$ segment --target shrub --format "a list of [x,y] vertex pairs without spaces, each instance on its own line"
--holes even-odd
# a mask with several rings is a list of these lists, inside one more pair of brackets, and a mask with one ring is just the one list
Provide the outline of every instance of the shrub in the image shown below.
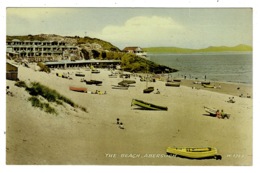
[[40,101],[37,97],[33,96],[31,97],[27,100],[31,101],[31,103],[33,107],[38,107],[42,109],[42,106]]
[[64,102],[75,108],[78,107],[82,110],[82,111],[87,112],[86,108],[82,107],[81,107],[76,104],[70,99],[60,94],[55,90],[51,89],[48,87],[41,84],[37,82],[32,82],[31,85],[31,87],[26,87],[26,91],[28,91],[30,95],[32,95],[33,96],[29,98],[29,101],[31,101],[33,106],[38,107],[40,107],[40,109],[44,109],[44,110],[49,113],[53,113],[58,114],[56,113],[55,113],[55,109],[54,109],[45,103],[41,103],[39,99],[36,97],[40,95],[48,101],[51,102],[55,102],[60,105],[64,104],[62,103]]
[[17,81],[15,84],[15,86],[20,87],[27,88],[27,86],[25,82],[23,81]]
[[58,114],[55,109],[50,106],[49,103],[43,103],[35,96],[33,96],[28,99],[31,103],[33,107],[37,107],[41,109],[42,110],[43,110],[48,113],[52,114],[56,114],[56,115]]
[[58,114],[55,109],[51,107],[48,103],[43,103],[44,111],[51,114],[56,114],[57,115]]

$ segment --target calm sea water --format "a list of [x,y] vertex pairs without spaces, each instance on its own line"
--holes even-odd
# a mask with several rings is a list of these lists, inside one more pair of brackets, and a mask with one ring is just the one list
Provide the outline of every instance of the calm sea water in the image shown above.
[[247,83],[252,84],[252,53],[217,53],[215,54],[211,53],[209,54],[148,54],[150,60],[160,64],[168,66],[179,70],[179,72],[171,73],[172,77],[182,77],[182,79],[185,75],[188,79],[192,78],[204,79],[206,74],[207,80],[216,81],[234,82],[243,83]]

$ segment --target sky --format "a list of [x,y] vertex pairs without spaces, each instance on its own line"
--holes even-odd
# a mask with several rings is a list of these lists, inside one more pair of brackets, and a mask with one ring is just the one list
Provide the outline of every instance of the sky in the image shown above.
[[170,46],[186,48],[204,48],[210,46],[235,46],[239,44],[243,44],[252,45],[252,34],[253,30],[252,19],[252,8],[153,8],[141,8],[117,7],[77,8],[12,8],[6,10],[6,35],[50,34],[54,34],[66,36],[73,36],[77,35],[82,37],[86,36],[98,38],[108,41],[121,49],[127,46],[154,47],[163,46]]

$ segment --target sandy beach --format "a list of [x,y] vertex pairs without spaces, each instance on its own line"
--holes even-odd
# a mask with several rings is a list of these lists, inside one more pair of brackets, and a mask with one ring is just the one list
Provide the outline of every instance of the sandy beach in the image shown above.
[[[216,87],[221,85],[221,89],[210,88],[206,89],[190,80],[182,79],[180,87],[166,87],[164,81],[149,82],[148,85],[160,90],[160,94],[143,94],[146,84],[137,77],[131,76],[130,80],[135,80],[136,84],[127,90],[112,89],[112,86],[123,80],[122,78],[109,78],[110,71],[106,69],[100,69],[100,74],[92,74],[84,69],[53,70],[50,74],[36,71],[32,68],[19,66],[19,79],[26,82],[38,82],[56,90],[76,103],[87,108],[88,113],[65,106],[56,106],[59,115],[48,114],[32,106],[28,99],[30,95],[22,88],[16,87],[14,81],[7,80],[6,82],[14,96],[6,95],[7,108],[6,117],[6,164],[12,165],[141,165],[252,165],[252,150],[253,98],[251,85],[220,82],[215,82]],[[168,146],[191,147],[202,147],[209,146],[217,148],[222,160],[209,159],[197,160],[166,156],[166,150]],[[131,106],[132,99],[138,99],[159,105],[168,107],[168,111],[150,111],[137,109]],[[221,109],[230,114],[230,119],[220,119],[208,116],[203,107],[206,106]],[[69,90],[69,86],[85,87],[90,91],[99,90],[108,94],[102,95],[74,92]],[[80,81],[82,77],[76,77],[75,73],[80,71],[85,75],[85,79],[94,79],[103,81],[102,86],[88,85]],[[71,73],[72,80],[55,76],[60,72]],[[116,123],[118,117],[124,124],[125,129],[120,129]],[[234,97],[236,103],[227,103],[229,97]],[[251,98],[239,97],[240,93],[244,95],[250,94]]]

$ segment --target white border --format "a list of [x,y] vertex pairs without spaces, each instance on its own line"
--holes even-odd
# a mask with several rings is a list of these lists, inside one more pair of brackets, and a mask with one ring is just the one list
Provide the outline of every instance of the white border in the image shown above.
[[259,38],[259,7],[257,7],[257,1],[251,0],[174,0],[162,0],[158,1],[146,0],[97,0],[89,2],[76,0],[70,1],[58,1],[48,0],[42,1],[22,0],[2,1],[0,3],[0,24],[1,28],[0,37],[0,54],[2,59],[5,59],[6,19],[6,7],[194,7],[207,7],[211,8],[226,7],[249,7],[253,8],[253,23],[254,27],[253,36],[253,47],[254,49],[253,58],[254,102],[253,108],[254,110],[253,124],[254,128],[253,142],[254,146],[253,151],[253,166],[246,166],[248,167],[241,166],[237,167],[233,166],[225,167],[219,166],[215,167],[209,166],[211,167],[177,166],[158,166],[154,167],[148,166],[144,167],[138,166],[94,166],[6,166],[5,163],[5,109],[6,105],[5,100],[5,63],[0,63],[2,71],[1,76],[1,89],[2,97],[1,102],[0,129],[0,168],[1,172],[9,172],[7,173],[27,171],[27,173],[34,172],[42,172],[46,173],[47,171],[83,172],[108,171],[119,172],[147,171],[148,168],[150,172],[173,171],[178,172],[195,172],[199,171],[222,172],[256,172],[260,162],[259,155],[259,137],[255,134],[258,132],[259,112],[260,107],[256,104],[259,103],[259,96],[257,92],[259,89],[259,82],[257,78],[259,66],[258,66],[260,58],[258,48]]

